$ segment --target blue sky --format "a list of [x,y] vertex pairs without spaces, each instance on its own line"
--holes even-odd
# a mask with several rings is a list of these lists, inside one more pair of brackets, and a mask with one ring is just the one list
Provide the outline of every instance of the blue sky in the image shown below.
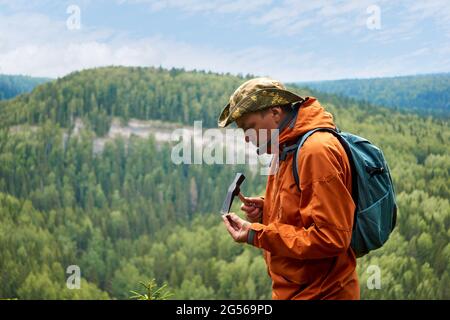
[[[349,78],[361,78],[429,73],[450,71],[450,7],[446,0],[413,1],[361,0],[357,1],[229,0],[82,0],[78,1],[24,0],[0,0],[0,73],[59,77],[76,70],[107,65],[182,67],[189,70],[196,69],[269,76],[288,82]],[[80,28],[67,26],[77,18],[69,9],[74,7],[79,9]]]

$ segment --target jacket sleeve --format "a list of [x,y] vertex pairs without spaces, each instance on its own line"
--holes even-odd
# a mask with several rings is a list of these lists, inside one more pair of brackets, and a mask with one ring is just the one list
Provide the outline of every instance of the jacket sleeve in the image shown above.
[[355,207],[348,184],[351,179],[350,167],[345,152],[335,137],[329,138],[323,141],[316,139],[312,141],[307,140],[303,147],[299,157],[299,175],[301,186],[301,193],[299,211],[303,221],[314,221],[308,225],[302,227],[276,222],[265,225],[258,223],[252,223],[247,242],[264,249],[276,255],[300,259],[319,259],[338,255],[347,250],[350,245]]

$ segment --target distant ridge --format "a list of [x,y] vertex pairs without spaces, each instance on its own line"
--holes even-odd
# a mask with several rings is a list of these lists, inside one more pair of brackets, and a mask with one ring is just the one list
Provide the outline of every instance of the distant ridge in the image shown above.
[[430,115],[450,117],[450,73],[438,73],[433,74],[405,76],[384,78],[356,79],[333,80],[312,82],[299,82],[298,85],[305,86],[321,92],[336,94],[346,97],[353,98],[360,101],[366,101],[375,105],[380,105],[400,110],[406,109],[424,115]]
[[34,77],[19,75],[0,75],[0,100],[9,99],[21,94],[31,92],[32,89],[38,85],[47,82],[51,80],[50,78],[42,78]]

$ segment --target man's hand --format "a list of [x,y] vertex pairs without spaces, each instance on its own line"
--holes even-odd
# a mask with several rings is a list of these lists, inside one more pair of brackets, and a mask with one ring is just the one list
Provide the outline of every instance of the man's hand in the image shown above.
[[244,197],[240,195],[240,199],[243,203],[240,208],[241,210],[245,212],[247,220],[253,223],[256,222],[260,222],[260,220],[262,216],[263,211],[264,201],[262,198],[258,197]]
[[222,215],[223,220],[226,227],[228,231],[234,240],[234,241],[239,242],[245,242],[247,241],[248,233],[250,229],[250,223],[242,219],[234,213],[228,213],[230,214],[226,214]]

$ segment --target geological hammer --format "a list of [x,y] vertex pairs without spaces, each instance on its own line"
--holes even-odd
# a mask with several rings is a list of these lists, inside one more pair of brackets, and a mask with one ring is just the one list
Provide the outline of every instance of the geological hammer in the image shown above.
[[237,173],[233,181],[230,185],[228,189],[227,195],[224,202],[221,210],[221,214],[224,215],[228,214],[235,196],[238,195],[243,199],[243,197],[240,193],[240,186],[245,179],[245,175],[241,173]]

